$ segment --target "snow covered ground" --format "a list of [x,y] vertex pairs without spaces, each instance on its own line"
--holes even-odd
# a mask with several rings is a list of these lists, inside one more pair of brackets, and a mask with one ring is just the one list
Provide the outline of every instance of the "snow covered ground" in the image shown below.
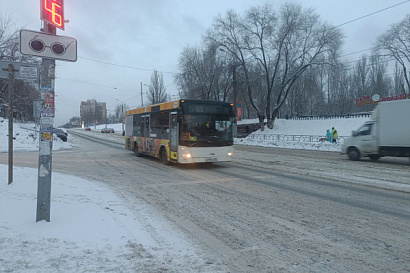
[[[89,181],[75,177],[54,172],[52,176],[52,197],[51,222],[35,222],[37,198],[37,169],[14,167],[14,179],[12,184],[8,186],[7,165],[0,165],[0,272],[216,272],[224,269],[204,258],[182,233],[174,230],[159,216],[142,202],[139,211],[130,211],[120,198],[99,181]],[[255,134],[316,135],[325,135],[326,130],[334,126],[338,131],[340,136],[347,136],[369,118],[354,118],[348,119],[314,120],[276,120],[275,129],[255,132]],[[236,139],[236,144],[286,147],[301,149],[316,149],[334,151],[340,151],[340,144],[323,143],[255,141],[247,139]],[[29,135],[34,133],[21,127],[34,128],[34,125],[14,123],[14,151],[38,151],[38,140]],[[0,117],[0,153],[8,153],[8,121]],[[53,149],[71,149],[73,139],[69,134],[67,143],[56,138]],[[107,125],[121,134],[121,124]],[[101,125],[91,130],[99,130],[106,125]]]
[[[13,137],[15,138],[13,144],[13,151],[38,151],[39,147],[39,140],[36,135],[36,129],[38,135],[39,126],[35,129],[34,123],[26,123],[24,124],[14,123],[13,130]],[[8,120],[0,117],[0,152],[8,152]],[[71,148],[71,141],[64,142],[60,139],[54,135],[53,142],[53,150],[66,149]]]
[[[364,122],[369,120],[371,117],[361,117],[357,118],[324,119],[310,120],[293,120],[279,119],[275,121],[273,129],[268,129],[266,126],[264,131],[259,130],[253,133],[253,136],[242,139],[235,139],[235,144],[236,144],[271,147],[275,147],[310,150],[333,151],[341,151],[341,148],[344,138],[351,136],[352,130],[358,129]],[[308,139],[303,139],[299,141],[286,141],[282,139],[285,135],[289,140],[294,136],[313,136],[315,140],[319,137],[325,137],[327,129],[331,130],[333,126],[338,132],[339,140],[337,144],[333,144],[328,142],[308,141]],[[258,120],[246,120],[238,124],[244,124],[252,122],[257,124]],[[278,139],[276,138],[268,137],[271,135],[280,135],[280,141],[268,139]]]

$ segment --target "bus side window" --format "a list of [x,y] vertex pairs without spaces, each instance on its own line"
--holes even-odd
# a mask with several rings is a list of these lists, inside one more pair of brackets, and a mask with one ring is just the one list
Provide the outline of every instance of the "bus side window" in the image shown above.
[[142,136],[143,138],[145,130],[144,129],[144,123],[143,119],[141,119],[140,124],[140,136]]
[[135,136],[140,136],[140,126],[141,116],[139,115],[134,115],[133,118],[133,131],[132,135]]
[[160,124],[162,133],[167,133],[169,128],[169,111],[164,111],[160,113]]

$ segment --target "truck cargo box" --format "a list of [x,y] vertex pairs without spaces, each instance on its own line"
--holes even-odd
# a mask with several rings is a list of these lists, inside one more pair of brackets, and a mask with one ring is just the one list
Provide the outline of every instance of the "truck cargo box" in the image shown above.
[[376,133],[379,137],[379,141],[378,146],[383,147],[410,147],[410,99],[403,100],[399,100],[386,102],[381,102],[376,108],[372,116],[373,120],[377,121],[378,125],[377,128],[378,132]]

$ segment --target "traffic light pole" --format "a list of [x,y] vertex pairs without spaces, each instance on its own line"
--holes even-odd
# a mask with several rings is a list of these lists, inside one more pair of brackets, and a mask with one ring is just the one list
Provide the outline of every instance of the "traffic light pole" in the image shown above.
[[[41,79],[40,88],[41,86],[41,101],[40,124],[39,150],[38,173],[37,211],[36,218],[36,222],[44,220],[50,222],[51,187],[52,161],[53,134],[52,130],[54,123],[54,90],[55,60],[43,58],[42,60]],[[56,31],[55,27],[48,23],[45,23],[42,32],[47,34],[56,35]]]

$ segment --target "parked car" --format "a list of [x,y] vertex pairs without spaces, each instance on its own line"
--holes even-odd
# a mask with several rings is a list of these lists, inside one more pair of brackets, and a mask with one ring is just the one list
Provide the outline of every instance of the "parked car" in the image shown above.
[[66,142],[67,141],[68,133],[64,130],[60,128],[53,128],[52,131],[52,133],[62,140],[64,142]]
[[90,127],[86,127],[85,130],[86,131],[91,131],[91,128]]
[[108,128],[108,133],[114,133],[115,132],[113,128]]
[[109,133],[109,129],[107,128],[102,128],[101,131],[101,133]]

